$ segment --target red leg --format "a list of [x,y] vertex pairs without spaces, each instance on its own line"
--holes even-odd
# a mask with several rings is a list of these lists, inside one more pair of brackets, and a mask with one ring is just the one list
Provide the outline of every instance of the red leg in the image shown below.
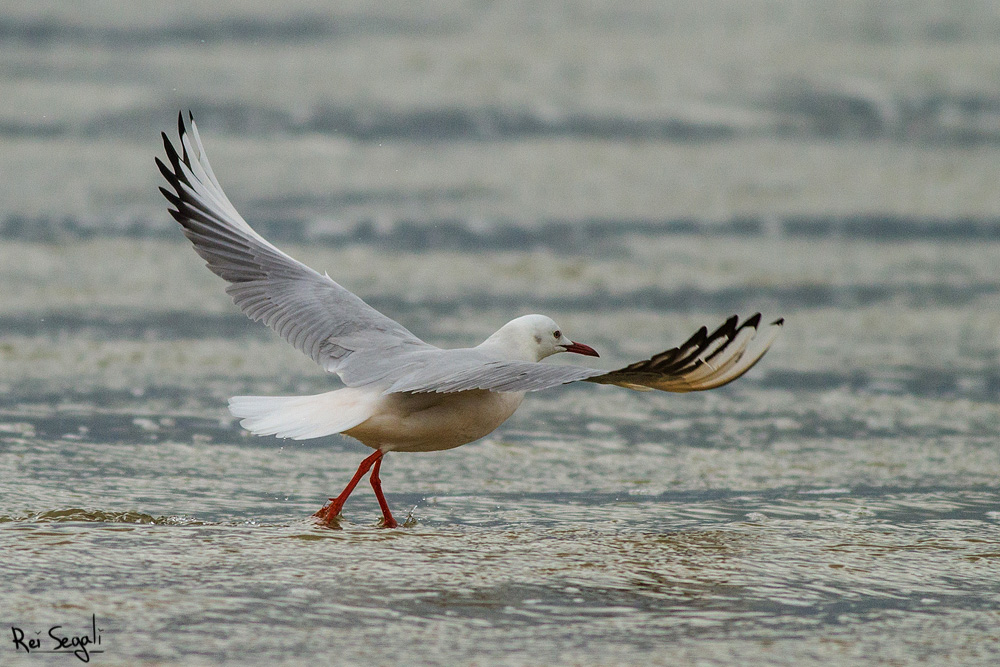
[[377,450],[371,455],[363,460],[354,476],[342,493],[336,498],[330,498],[327,504],[313,515],[319,518],[321,523],[329,526],[336,521],[336,517],[340,515],[343,506],[347,499],[361,479],[366,474],[373,464],[377,465],[383,455],[382,451]]
[[383,514],[383,528],[395,528],[399,525],[392,516],[387,502],[383,494],[381,487],[379,473],[381,462],[381,458],[375,462],[370,478],[370,481]]

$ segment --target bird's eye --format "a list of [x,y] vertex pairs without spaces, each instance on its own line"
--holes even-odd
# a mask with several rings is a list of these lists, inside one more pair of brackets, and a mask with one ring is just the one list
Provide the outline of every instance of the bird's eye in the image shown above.
[[558,339],[562,337],[561,331],[557,330],[554,332],[553,333],[553,337],[556,339]]

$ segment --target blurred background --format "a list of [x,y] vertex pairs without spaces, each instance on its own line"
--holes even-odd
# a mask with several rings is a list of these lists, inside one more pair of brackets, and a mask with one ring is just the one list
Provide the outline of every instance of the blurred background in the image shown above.
[[[95,611],[111,629],[107,658],[125,660],[413,660],[672,664],[939,662],[993,664],[1000,604],[997,409],[1000,374],[1000,5],[989,0],[510,2],[142,2],[0,2],[0,541],[18,556],[5,566],[4,623],[69,622],[62,610]],[[437,345],[473,345],[516,315],[543,311],[600,353],[607,369],[648,356],[736,313],[787,317],[782,337],[753,373],[720,392],[675,397],[584,386],[531,396],[510,422],[481,444],[434,455],[389,457],[382,475],[389,501],[413,522],[391,539],[370,528],[379,511],[366,489],[350,499],[344,531],[317,531],[303,519],[348,480],[364,448],[338,439],[293,444],[247,437],[224,409],[230,395],[323,392],[335,385],[306,358],[237,311],[168,216],[153,160],[181,110],[193,112],[213,167],[231,200],[256,230]],[[255,630],[278,624],[281,638]],[[116,555],[123,546],[145,566]]]
[[[991,315],[997,294],[995,243],[1000,235],[1000,199],[994,172],[1000,135],[1000,13],[991,2],[855,2],[403,3],[332,8],[326,3],[118,3],[9,3],[3,8],[0,128],[0,235],[11,255],[2,264],[2,307],[10,333],[37,333],[130,317],[136,303],[158,312],[209,310],[237,317],[211,277],[199,273],[156,189],[161,181],[150,161],[160,150],[159,131],[174,133],[176,111],[193,110],[222,183],[247,219],[269,238],[335,256],[330,274],[388,308],[392,298],[439,311],[456,308],[452,287],[512,310],[653,311],[660,331],[663,313],[722,316],[733,310],[812,311],[790,329],[783,363],[829,370],[850,362],[933,364],[950,373],[971,354],[995,366],[1000,319]],[[495,329],[497,320],[451,322],[438,334],[479,337]],[[892,335],[868,335],[890,305],[914,308],[893,314]],[[426,271],[406,265],[403,291],[393,266],[417,254]],[[192,280],[209,290],[202,299],[176,280]],[[495,258],[510,270],[477,270]],[[631,344],[615,330],[603,344]],[[634,352],[653,345],[642,330]],[[938,321],[914,309],[944,309]],[[23,376],[17,357],[4,357]],[[44,326],[34,314],[52,311]]]

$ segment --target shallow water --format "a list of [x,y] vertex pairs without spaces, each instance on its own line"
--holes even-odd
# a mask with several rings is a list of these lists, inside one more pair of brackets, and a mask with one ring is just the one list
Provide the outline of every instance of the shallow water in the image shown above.
[[[730,388],[698,395],[643,394],[592,385],[532,394],[511,421],[483,442],[443,453],[387,456],[382,476],[393,511],[407,524],[395,532],[378,529],[378,505],[364,483],[346,505],[340,531],[315,527],[307,517],[345,484],[365,450],[337,438],[297,443],[247,436],[224,410],[226,397],[243,392],[314,392],[332,385],[307,360],[227,309],[218,281],[200,272],[183,243],[111,240],[64,252],[73,274],[32,286],[64,304],[48,310],[7,309],[0,434],[3,488],[0,504],[5,622],[18,627],[87,626],[96,613],[106,661],[301,662],[465,663],[745,663],[989,662],[995,654],[1000,588],[1000,458],[996,446],[995,316],[966,312],[917,278],[925,264],[878,287],[873,302],[848,310],[826,302],[792,305],[786,333],[759,368]],[[494,286],[495,300],[481,297],[478,274],[458,261],[449,278],[418,271],[409,281],[414,304],[380,303],[427,338],[445,344],[469,344],[507,312],[529,307],[518,279]],[[574,297],[565,303],[543,292],[539,297],[572,334],[602,347],[607,368],[678,340],[712,315]],[[389,284],[426,258],[359,248],[313,252],[316,266],[340,266],[344,283],[364,283],[370,266],[384,266]],[[156,310],[161,284],[137,285],[92,311],[80,307],[95,276],[124,279],[149,260],[173,292],[189,296],[191,309]],[[601,277],[610,293],[628,290],[631,253],[601,260]],[[975,275],[996,247],[977,245],[962,254],[965,276]],[[522,282],[556,270],[530,253],[517,259]],[[764,270],[754,262],[732,262],[725,273],[735,285]],[[787,264],[767,270],[779,295],[798,271]],[[829,242],[798,243],[797,249],[820,264]],[[839,242],[841,254],[862,262],[870,244]],[[752,256],[774,251],[774,240],[743,239]],[[921,241],[886,251],[886,260],[918,254]],[[678,254],[704,243],[700,237],[671,237]],[[47,247],[11,242],[6,251],[23,257]],[[478,260],[493,268],[515,261],[510,255],[483,255]]]
[[[0,664],[66,664],[68,656],[19,651],[11,632],[99,634],[95,664],[404,664],[993,665],[1000,654],[1000,455],[996,442],[1000,383],[1000,197],[994,170],[1000,161],[993,3],[912,2],[898,12],[855,3],[635,3],[613,8],[533,3],[533,12],[461,2],[332,15],[326,3],[270,3],[254,16],[219,3],[191,3],[180,16],[150,4],[122,17],[119,3],[95,1],[7,8],[0,76],[9,104],[0,114],[0,465]],[[251,222],[298,258],[330,275],[427,340],[443,346],[474,345],[514,315],[541,311],[603,355],[592,363],[611,369],[676,344],[702,325],[717,325],[732,313],[787,317],[783,335],[757,369],[728,388],[688,396],[579,385],[530,395],[513,419],[481,442],[443,453],[387,455],[381,479],[401,529],[381,530],[375,497],[363,482],[348,502],[339,529],[318,528],[308,516],[342,488],[368,450],[346,439],[288,442],[246,435],[224,408],[230,395],[320,392],[336,385],[307,359],[238,313],[164,212],[152,159],[177,107],[191,108],[228,194]]]

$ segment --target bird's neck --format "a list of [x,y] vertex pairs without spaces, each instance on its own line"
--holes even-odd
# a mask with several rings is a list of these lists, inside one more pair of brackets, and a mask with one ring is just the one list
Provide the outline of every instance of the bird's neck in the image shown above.
[[503,330],[499,330],[479,345],[476,349],[489,355],[504,360],[515,361],[540,362],[536,350],[527,348],[504,334]]

